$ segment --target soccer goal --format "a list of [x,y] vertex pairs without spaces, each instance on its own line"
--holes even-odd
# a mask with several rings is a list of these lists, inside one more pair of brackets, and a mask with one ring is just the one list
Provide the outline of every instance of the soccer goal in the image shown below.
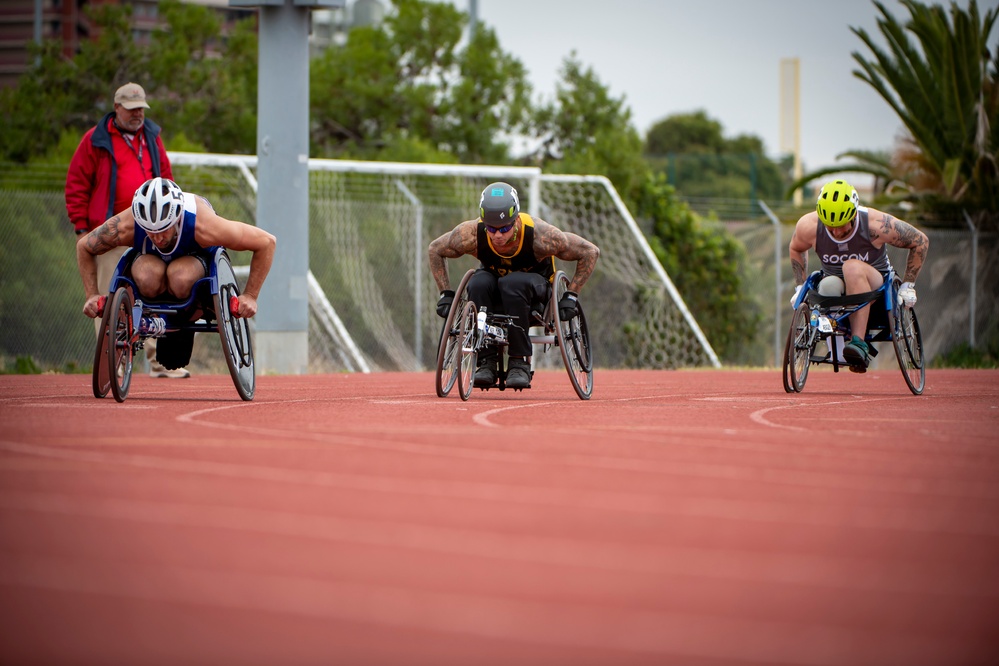
[[[580,297],[586,310],[597,367],[660,369],[719,365],[718,358],[608,179],[598,176],[546,175],[531,167],[410,164],[310,159],[309,304],[309,370],[315,372],[398,370],[415,371],[433,368],[442,321],[434,312],[438,291],[428,270],[427,248],[430,241],[462,221],[476,217],[479,194],[488,183],[503,179],[518,188],[524,210],[556,226],[589,239],[601,248],[601,259]],[[255,156],[198,154],[171,153],[174,175],[183,188],[208,196],[221,215],[252,222],[256,211]],[[452,283],[477,262],[471,257],[448,261]],[[538,356],[541,367],[560,363],[557,353]],[[234,256],[235,263],[248,263],[249,257]],[[575,265],[558,266],[571,275]]]

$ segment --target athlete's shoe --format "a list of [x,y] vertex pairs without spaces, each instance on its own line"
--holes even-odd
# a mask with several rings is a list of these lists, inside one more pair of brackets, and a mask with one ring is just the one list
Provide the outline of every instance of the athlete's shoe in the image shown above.
[[492,388],[498,384],[497,364],[495,358],[485,359],[480,358],[476,371],[473,378],[473,386],[477,388]]
[[850,342],[845,345],[843,349],[843,357],[852,372],[859,373],[866,373],[870,362],[869,349],[867,343],[857,336],[853,336]]
[[153,362],[150,366],[150,377],[157,378],[168,378],[181,379],[190,377],[190,372],[185,368],[179,368],[170,370],[166,368],[158,362]]
[[517,359],[510,359],[508,363],[508,369],[505,384],[505,388],[518,389],[530,388],[531,375],[530,362],[525,360]]

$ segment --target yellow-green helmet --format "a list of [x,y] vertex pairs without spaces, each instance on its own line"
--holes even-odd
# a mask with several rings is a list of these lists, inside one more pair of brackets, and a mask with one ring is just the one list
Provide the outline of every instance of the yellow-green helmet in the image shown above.
[[824,225],[831,227],[839,227],[850,223],[856,215],[859,204],[859,197],[855,189],[844,180],[836,180],[828,183],[823,186],[818,196],[816,208],[819,218]]

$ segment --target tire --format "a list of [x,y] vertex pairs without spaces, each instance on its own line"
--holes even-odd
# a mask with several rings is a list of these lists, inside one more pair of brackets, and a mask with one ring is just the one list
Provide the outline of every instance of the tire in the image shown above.
[[239,295],[238,283],[229,258],[226,252],[220,248],[215,255],[215,270],[217,289],[213,296],[218,331],[227,366],[236,389],[242,400],[252,402],[255,392],[255,367],[249,323],[247,319],[233,315],[230,303]]
[[817,337],[809,322],[810,314],[810,309],[807,303],[803,302],[793,314],[784,351],[783,368],[784,387],[786,392],[801,392],[805,385],[810,364],[810,358],[816,343]]
[[556,341],[560,349],[564,365],[577,396],[584,401],[591,397],[593,388],[593,369],[592,350],[585,315],[581,304],[577,301],[577,316],[563,322],[559,316],[558,304],[564,294],[568,290],[569,280],[564,271],[557,271],[554,279],[550,307],[555,324]]
[[435,384],[438,397],[446,397],[450,392],[458,377],[460,358],[460,327],[461,319],[459,314],[463,311],[468,299],[466,287],[475,269],[469,269],[463,277],[455,293],[455,297],[442,329],[441,337],[438,348],[437,364],[435,374]]
[[890,323],[892,334],[892,340],[897,360],[904,379],[910,390],[915,395],[921,395],[925,386],[925,364],[921,334],[915,310],[911,308],[901,307],[896,304],[890,314]]
[[121,286],[113,295],[106,307],[110,309],[107,321],[108,327],[106,364],[112,395],[118,403],[124,402],[129,392],[132,373],[132,364],[138,340],[134,327],[133,310],[135,303],[131,290]]
[[97,340],[92,373],[92,383],[94,396],[99,399],[105,398],[111,389],[110,368],[108,358],[110,346],[109,321],[112,312],[109,302],[105,301],[100,328],[100,333]]
[[477,305],[470,300],[465,302],[460,315],[459,337],[460,345],[458,364],[458,379],[459,395],[464,402],[470,398],[472,392],[473,378],[476,370],[478,334],[477,325]]

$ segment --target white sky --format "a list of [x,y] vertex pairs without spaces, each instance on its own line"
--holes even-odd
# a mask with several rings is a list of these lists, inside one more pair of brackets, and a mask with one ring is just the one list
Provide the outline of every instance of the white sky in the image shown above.
[[[503,50],[516,56],[527,68],[536,95],[551,101],[562,62],[574,50],[582,66],[591,68],[616,99],[623,97],[641,136],[654,124],[672,114],[704,110],[710,118],[721,122],[725,138],[748,133],[762,138],[769,157],[780,155],[780,61],[785,58],[800,59],[800,108],[801,154],[805,171],[834,164],[836,155],[849,149],[890,149],[902,126],[892,110],[873,88],[851,74],[859,67],[850,54],[855,50],[869,60],[874,56],[849,27],[864,27],[879,45],[886,44],[877,26],[878,11],[870,0],[476,0],[478,19],[495,30]],[[884,0],[885,8],[903,23],[910,15],[897,0]],[[999,0],[979,1],[982,15]],[[471,0],[451,0],[459,8],[468,12]]]

